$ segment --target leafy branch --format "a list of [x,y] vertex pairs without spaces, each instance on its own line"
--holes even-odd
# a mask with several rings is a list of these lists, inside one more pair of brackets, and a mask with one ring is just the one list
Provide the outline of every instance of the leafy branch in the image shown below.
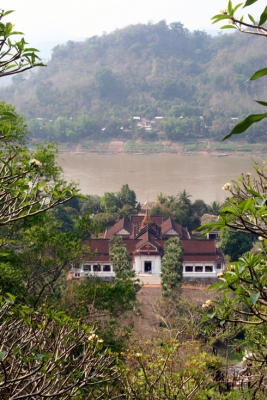
[[[250,23],[244,21],[244,16],[239,17],[241,18],[236,17],[236,13],[242,5],[243,8],[247,7],[257,2],[259,0],[248,0],[244,3],[240,3],[233,7],[232,1],[229,0],[227,9],[221,11],[221,13],[216,15],[212,17],[213,23],[217,23],[223,21],[227,19],[229,24],[221,26],[221,29],[235,29],[241,32],[255,35],[267,37],[267,29],[264,25],[267,20],[267,5],[264,9],[260,16],[259,20],[257,22],[252,15],[248,13],[248,17],[250,21]],[[240,134],[247,130],[251,125],[262,120],[267,117],[267,113],[262,113],[258,114],[252,114],[236,125],[229,134],[224,137],[223,140],[230,138],[233,134]],[[254,73],[249,80],[255,80],[266,75],[267,75],[267,68],[264,68]],[[267,106],[267,102],[256,100],[257,103],[265,107]]]

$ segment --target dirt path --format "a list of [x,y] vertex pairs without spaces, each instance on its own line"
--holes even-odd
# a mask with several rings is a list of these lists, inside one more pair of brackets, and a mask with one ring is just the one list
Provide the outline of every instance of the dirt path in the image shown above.
[[[134,317],[134,327],[133,340],[147,340],[157,335],[158,331],[160,327],[160,318],[156,312],[156,304],[161,294],[161,289],[160,285],[145,284],[142,288],[137,294],[137,298],[139,302],[140,315]],[[186,300],[192,304],[196,304],[200,305],[210,298],[211,294],[208,290],[206,292],[207,286],[200,286],[186,285],[182,287],[182,298]]]
[[[207,286],[201,286],[189,285],[185,285],[180,287],[183,289],[187,289],[198,290],[206,290],[207,288]],[[161,285],[159,284],[145,284],[144,283],[143,288],[161,288]]]
[[140,302],[140,315],[135,318],[134,324],[135,328],[134,329],[135,335],[134,339],[149,339],[154,336],[155,336],[159,327],[159,320],[155,312],[155,305],[159,297],[160,297],[161,291],[160,287],[155,287],[151,288],[147,287],[143,287],[137,294],[138,301]]

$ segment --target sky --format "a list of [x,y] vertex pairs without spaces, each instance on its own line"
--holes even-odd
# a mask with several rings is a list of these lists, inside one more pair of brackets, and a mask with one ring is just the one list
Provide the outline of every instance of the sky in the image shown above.
[[[15,29],[24,32],[27,41],[32,45],[50,43],[54,45],[71,40],[81,40],[96,35],[100,35],[131,24],[163,21],[170,22],[179,21],[187,28],[191,30],[202,29],[209,32],[219,30],[219,24],[212,25],[211,17],[227,6],[228,0],[109,0],[5,0],[1,0],[1,9],[16,11],[5,19],[15,24]],[[253,13],[260,12],[266,5],[266,0],[258,0],[256,5],[249,7],[249,12]],[[233,0],[233,4],[240,2]]]

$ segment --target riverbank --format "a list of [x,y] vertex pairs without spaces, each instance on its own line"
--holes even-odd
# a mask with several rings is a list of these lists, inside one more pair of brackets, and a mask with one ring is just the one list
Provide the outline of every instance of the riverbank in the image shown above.
[[133,154],[137,155],[154,154],[173,154],[189,156],[196,155],[225,157],[231,154],[240,155],[247,155],[252,154],[264,157],[267,151],[267,143],[262,143],[252,144],[245,142],[237,142],[227,141],[227,143],[223,142],[213,142],[208,140],[204,140],[192,143],[188,142],[184,143],[180,142],[157,142],[131,141],[114,140],[110,141],[88,141],[75,145],[68,144],[64,145],[59,145],[59,151],[63,153],[71,153],[82,154],[86,153],[107,154]]

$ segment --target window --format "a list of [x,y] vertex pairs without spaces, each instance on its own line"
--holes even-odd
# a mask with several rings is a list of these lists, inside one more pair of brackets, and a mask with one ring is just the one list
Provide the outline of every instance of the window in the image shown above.
[[85,264],[83,266],[83,270],[86,271],[91,271],[91,265]]
[[111,266],[109,265],[104,265],[103,267],[103,271],[106,272],[110,272],[111,270]]
[[217,269],[221,269],[221,264],[219,264],[221,263],[217,264]]
[[80,273],[75,273],[74,276],[76,277],[80,277]]
[[205,272],[213,272],[213,266],[205,266]]
[[217,238],[217,234],[215,233],[209,233],[209,239],[211,240],[215,240]]
[[96,272],[100,272],[101,270],[101,266],[99,265],[93,265],[93,271]]
[[185,266],[185,272],[193,272],[193,266]]
[[196,266],[195,268],[195,272],[203,272],[203,266]]

